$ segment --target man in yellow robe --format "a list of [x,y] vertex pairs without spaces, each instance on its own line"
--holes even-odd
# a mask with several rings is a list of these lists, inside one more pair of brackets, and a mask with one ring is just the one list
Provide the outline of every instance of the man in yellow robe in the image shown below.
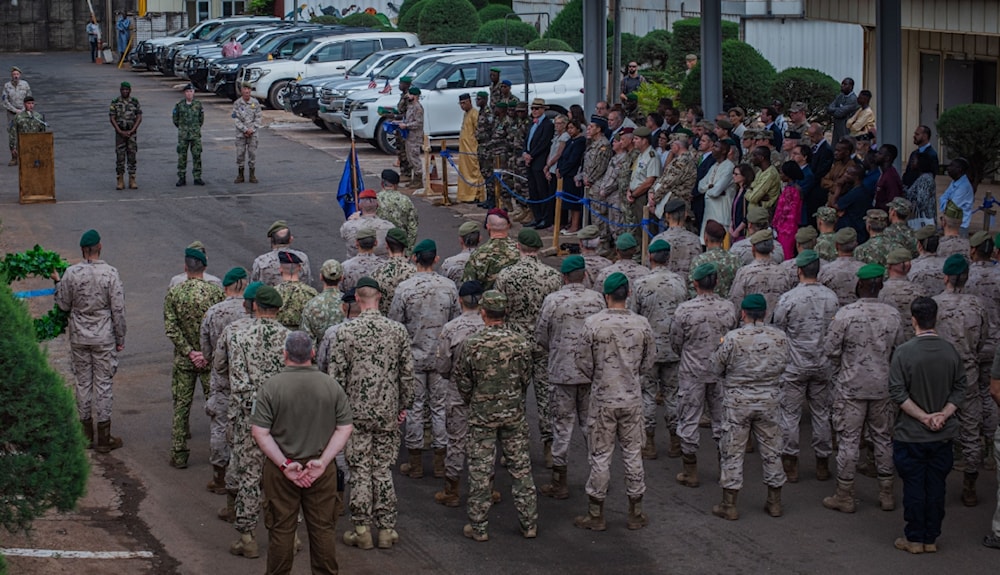
[[[474,203],[480,201],[483,190],[483,179],[479,168],[478,149],[478,143],[476,137],[479,113],[472,105],[470,94],[464,93],[459,96],[459,103],[464,115],[459,142],[458,168],[460,175],[458,183],[457,200],[464,203]],[[483,199],[486,194],[482,194]]]

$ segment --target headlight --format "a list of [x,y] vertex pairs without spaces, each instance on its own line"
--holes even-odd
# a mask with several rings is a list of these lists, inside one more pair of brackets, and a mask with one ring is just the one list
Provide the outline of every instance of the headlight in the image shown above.
[[299,88],[300,94],[307,95],[313,95],[314,93],[314,88],[311,86],[300,86]]
[[249,71],[250,82],[253,83],[257,81],[261,78],[267,75],[271,71],[258,68],[251,68]]
[[229,71],[233,71],[239,68],[239,64],[234,63],[228,64],[222,67],[225,70]]

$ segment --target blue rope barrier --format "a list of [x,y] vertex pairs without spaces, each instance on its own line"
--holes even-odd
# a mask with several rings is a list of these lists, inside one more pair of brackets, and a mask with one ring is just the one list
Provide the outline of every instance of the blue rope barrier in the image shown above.
[[443,149],[439,152],[441,157],[447,160],[448,164],[454,169],[459,179],[468,185],[475,188],[482,188],[487,186],[492,179],[493,175],[488,179],[481,183],[469,182],[462,174],[455,163],[452,159],[452,154],[448,149]]
[[46,289],[15,292],[14,295],[16,297],[22,299],[52,295],[54,295],[56,291],[55,288],[50,288]]

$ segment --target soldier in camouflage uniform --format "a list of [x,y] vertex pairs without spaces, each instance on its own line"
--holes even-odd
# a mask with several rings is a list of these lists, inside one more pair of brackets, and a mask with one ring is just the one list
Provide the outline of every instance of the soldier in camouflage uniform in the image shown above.
[[824,349],[831,362],[833,387],[832,402],[833,425],[838,437],[837,470],[837,487],[834,495],[823,499],[823,507],[848,513],[855,512],[854,480],[863,428],[867,428],[874,449],[879,485],[879,499],[882,510],[894,510],[892,443],[891,435],[897,407],[889,396],[887,382],[892,351],[903,342],[903,328],[898,312],[891,306],[878,302],[877,298],[883,284],[884,268],[877,264],[867,264],[856,272],[858,301],[841,307],[834,316],[824,342]]
[[765,510],[772,517],[780,517],[783,513],[781,503],[781,488],[787,479],[781,463],[782,434],[779,423],[780,379],[790,356],[788,337],[778,328],[764,324],[767,302],[762,294],[752,293],[741,300],[741,327],[727,333],[711,359],[716,375],[722,380],[724,416],[722,437],[720,443],[720,484],[723,489],[722,502],[711,509],[714,515],[729,520],[738,520],[737,499],[743,484],[743,466],[746,447],[751,431],[759,444],[763,468],[763,479],[768,491]]
[[887,255],[894,245],[883,233],[888,225],[888,215],[881,209],[870,209],[864,218],[868,232],[869,239],[855,249],[854,256],[857,260],[863,263],[876,263],[885,267]]
[[546,467],[552,468],[552,431],[549,407],[548,353],[533,339],[543,301],[546,296],[560,289],[562,282],[559,273],[539,260],[537,251],[543,246],[538,232],[530,228],[523,228],[518,235],[519,260],[499,272],[496,277],[495,288],[506,296],[506,325],[521,335],[533,346],[532,355],[534,377],[533,382],[534,393],[538,410],[538,421],[540,434],[543,444]]
[[344,315],[342,311],[342,293],[339,288],[339,284],[343,276],[343,267],[337,260],[331,259],[326,261],[321,265],[320,274],[324,288],[322,292],[308,302],[302,309],[300,325],[302,330],[310,334],[318,350],[318,348],[328,328],[344,321]]
[[829,480],[829,458],[832,452],[832,437],[830,423],[830,364],[824,352],[824,337],[838,308],[837,295],[817,281],[817,276],[821,263],[818,255],[814,250],[804,249],[793,261],[796,265],[798,285],[779,297],[773,316],[773,323],[788,335],[790,359],[781,375],[780,424],[783,440],[781,454],[782,463],[789,482],[796,483],[798,478],[800,422],[804,403],[808,400],[812,431],[812,445],[816,459],[816,474],[819,481]]
[[580,253],[586,263],[585,276],[583,284],[587,289],[593,289],[595,284],[596,276],[605,268],[613,263],[604,256],[597,254],[602,242],[601,229],[599,225],[591,224],[584,227],[576,234],[579,241]]
[[204,112],[201,102],[194,100],[194,87],[189,83],[184,90],[184,98],[174,106],[172,114],[173,123],[178,129],[177,159],[178,187],[186,184],[187,155],[189,149],[192,157],[192,173],[195,185],[203,185],[201,155],[202,151],[201,128],[204,122]]
[[835,233],[835,226],[837,219],[837,213],[835,209],[827,206],[821,206],[813,216],[816,219],[819,235],[816,241],[815,250],[825,262],[834,261],[837,257],[837,252],[834,239]]
[[226,474],[230,453],[226,437],[226,428],[228,424],[229,387],[228,374],[215,370],[213,361],[215,350],[226,327],[239,320],[249,317],[244,305],[243,293],[247,286],[247,271],[237,266],[226,273],[223,282],[225,299],[207,309],[200,327],[200,346],[204,360],[210,368],[210,390],[205,407],[206,414],[210,417],[210,459],[214,472],[213,480],[206,485],[208,490],[217,494],[227,493]]
[[[397,122],[401,121],[405,117],[409,102],[409,89],[413,80],[411,76],[404,76],[400,78],[398,88],[400,92],[400,97],[393,114],[388,117]],[[412,177],[412,168],[406,151],[405,140],[397,134],[396,143],[397,158],[399,163],[399,173],[402,178],[409,179]]]
[[423,183],[423,160],[422,151],[424,135],[424,110],[419,100],[421,91],[415,87],[410,87],[407,94],[408,101],[403,121],[398,124],[400,128],[408,131],[405,141],[405,150],[412,175],[408,187],[421,187]]
[[[406,233],[406,245],[411,247],[416,244],[419,222],[418,215],[411,199],[407,196],[398,191],[397,187],[400,179],[399,174],[389,168],[381,172],[381,190],[377,194],[378,206],[375,214],[380,218],[388,221]],[[407,255],[410,253],[408,248]]]
[[599,294],[586,288],[582,283],[585,277],[585,259],[578,255],[571,255],[563,260],[561,267],[563,285],[559,290],[545,296],[534,333],[535,342],[548,354],[548,380],[551,398],[549,407],[552,423],[552,480],[540,488],[541,494],[558,499],[568,499],[567,468],[568,452],[574,429],[578,424],[584,436],[588,436],[589,407],[591,396],[591,381],[584,376],[576,364],[576,357],[583,342],[583,324],[587,317],[605,309],[605,303]]
[[721,435],[721,385],[708,360],[721,341],[722,336],[736,326],[737,320],[735,307],[731,302],[716,295],[714,289],[718,279],[718,272],[715,263],[705,263],[694,269],[691,274],[697,294],[695,298],[680,304],[675,312],[670,334],[670,344],[673,352],[681,358],[678,368],[678,416],[677,433],[680,437],[684,471],[677,475],[677,481],[686,487],[698,487],[700,483],[697,474],[697,452],[700,440],[698,425],[703,412],[709,414],[712,425],[712,437],[717,440]]
[[[795,253],[801,253],[806,250],[814,250],[816,240],[818,235],[815,228],[810,225],[801,227],[795,232]],[[779,265],[785,275],[789,278],[790,286],[794,286],[799,282],[798,273],[799,266],[794,258],[782,261]]]
[[275,287],[282,299],[283,304],[278,314],[278,321],[292,332],[298,330],[302,319],[302,312],[307,303],[317,296],[318,292],[310,286],[301,282],[299,278],[301,267],[301,261],[296,254],[289,252],[279,252],[279,262],[281,266],[282,281]]
[[900,196],[895,198],[887,204],[888,214],[890,224],[883,233],[886,239],[895,247],[902,247],[911,252],[911,258],[917,257],[918,253],[914,230],[908,225],[908,220],[913,210],[911,202],[904,197]]
[[694,288],[693,271],[699,266],[706,263],[712,263],[716,265],[718,278],[714,292],[722,298],[728,298],[737,270],[741,267],[742,263],[739,257],[723,248],[723,243],[726,233],[725,227],[720,223],[710,219],[705,225],[704,239],[706,248],[705,252],[694,256],[691,261],[689,270],[682,273],[689,281],[690,288],[689,293],[693,298]]
[[965,255],[969,253],[970,246],[968,239],[961,235],[961,226],[963,219],[963,210],[953,202],[949,200],[944,211],[942,216],[943,226],[943,232],[938,243],[937,255],[943,258],[946,258],[953,254],[958,254]]
[[11,149],[15,155],[17,154],[19,135],[25,133],[42,133],[48,131],[48,125],[45,121],[44,115],[38,112],[34,111],[35,103],[34,97],[29,95],[23,98],[24,110],[15,116],[9,128],[9,137]]
[[463,344],[452,374],[457,389],[467,407],[469,427],[467,457],[469,472],[469,490],[467,509],[470,522],[462,529],[465,536],[479,542],[487,541],[488,515],[492,500],[491,485],[498,442],[513,482],[512,492],[522,534],[526,539],[537,536],[537,500],[529,456],[529,435],[525,412],[525,393],[533,377],[532,344],[517,332],[504,326],[507,299],[500,291],[490,290],[484,293],[480,301],[481,313],[485,326]]
[[499,95],[496,100],[491,102],[495,105],[502,103],[506,103],[509,109],[512,110],[520,103],[518,97],[513,94],[512,89],[512,82],[509,80],[502,80],[499,85]]
[[[514,110],[513,115],[510,119],[511,124],[507,132],[507,140],[506,149],[509,154],[507,161],[507,167],[520,177],[513,178],[512,188],[517,195],[523,198],[529,198],[527,179],[528,169],[523,156],[523,152],[532,121],[527,115],[528,107],[526,101],[513,106]],[[512,199],[512,218],[517,221],[534,221],[529,208],[520,201]],[[513,105],[508,103],[509,108]]]
[[989,335],[984,342],[979,357],[979,376],[978,381],[980,402],[982,406],[982,433],[985,439],[986,450],[983,459],[984,469],[992,469],[993,457],[992,449],[993,445],[992,439],[997,428],[997,405],[989,394],[992,363],[1000,336],[1000,268],[992,259],[995,245],[993,236],[987,231],[980,231],[972,235],[970,239],[972,261],[965,291],[980,297],[989,314]]
[[241,537],[230,546],[230,554],[254,559],[259,556],[259,547],[254,535],[262,504],[260,484],[264,457],[251,436],[249,420],[258,388],[271,376],[284,368],[283,353],[285,341],[289,331],[275,319],[283,302],[275,288],[265,285],[258,288],[253,301],[254,319],[240,329],[232,329],[236,324],[227,327],[228,333],[225,343],[217,346],[213,364],[216,370],[229,373],[230,391],[228,436],[231,440],[230,466],[226,476],[232,475],[237,482],[234,505],[234,526]]
[[225,299],[225,294],[219,287],[205,282],[202,275],[207,263],[207,256],[200,250],[187,248],[184,255],[185,267],[188,279],[167,292],[163,308],[165,332],[174,347],[171,391],[173,406],[172,443],[169,464],[178,469],[187,468],[189,452],[186,439],[190,428],[189,421],[196,380],[200,377],[205,398],[209,397],[209,367],[201,348],[200,329],[207,309]]
[[372,228],[361,228],[356,235],[356,244],[359,254],[343,262],[344,274],[340,284],[341,291],[347,292],[354,288],[361,277],[369,276],[382,265],[385,259],[375,255],[374,251],[377,246],[376,230]]
[[258,142],[258,133],[262,123],[262,111],[260,103],[251,97],[251,86],[245,83],[241,87],[241,97],[234,101],[231,116],[235,122],[238,174],[233,183],[243,183],[245,179],[244,162],[249,166],[249,183],[258,183],[255,174],[256,153]]
[[[506,102],[499,102],[494,104],[494,117],[492,141],[489,151],[492,156],[500,161],[501,165],[495,165],[494,169],[513,171],[514,168],[509,159],[512,152],[509,148],[509,133],[513,128],[512,118],[508,114],[508,106]],[[495,205],[492,207],[499,207],[509,212],[512,208],[512,199],[504,184],[508,188],[512,188],[515,179],[509,174],[504,174],[501,179],[500,198],[494,198]]]
[[459,315],[458,291],[454,283],[433,271],[438,262],[436,242],[426,239],[414,246],[414,274],[399,284],[387,316],[406,327],[412,346],[415,385],[413,403],[408,414],[404,441],[408,451],[409,460],[402,472],[413,479],[423,478],[422,454],[424,443],[424,423],[430,419],[432,434],[431,446],[434,451],[433,468],[435,478],[445,478],[445,460],[447,441],[446,419],[447,401],[447,383],[438,373],[436,355],[440,333],[444,325]]
[[344,317],[342,322],[331,326],[326,330],[318,347],[316,358],[316,363],[320,370],[326,373],[330,373],[330,363],[333,345],[336,339],[336,334],[343,325],[353,320],[361,313],[355,295],[355,290],[353,289],[342,294],[340,298],[341,306],[341,311]]
[[966,376],[965,406],[958,413],[960,428],[958,441],[965,461],[962,496],[963,505],[970,507],[978,504],[976,485],[983,455],[980,431],[983,421],[982,405],[979,394],[979,364],[983,357],[983,349],[990,341],[989,321],[990,313],[982,299],[966,288],[967,281],[971,276],[968,260],[961,254],[953,254],[946,259],[942,269],[945,280],[945,291],[933,297],[938,306],[936,333],[952,344],[962,360]]
[[[599,244],[596,248],[601,256],[610,255],[613,251],[614,238],[618,235],[618,226],[624,223],[624,213],[621,209],[619,193],[619,177],[627,163],[629,159],[629,152],[621,136],[616,136],[611,143],[613,155],[603,176],[595,183],[592,189],[592,198],[607,205],[600,205],[592,206],[603,218],[597,218]],[[631,134],[627,137],[631,140]]]
[[914,300],[922,296],[927,296],[921,286],[906,278],[911,266],[911,258],[907,249],[902,247],[896,247],[886,256],[888,276],[878,298],[880,302],[888,304],[894,307],[900,315],[904,331],[904,339],[908,341],[916,334],[911,321],[911,312],[910,307]]
[[[650,190],[647,201],[650,213],[655,218],[655,208],[663,198],[678,199],[683,202],[684,216],[691,210],[692,191],[697,185],[697,174],[698,162],[688,148],[688,141],[686,136],[682,134],[671,134],[671,158],[661,174]],[[679,227],[684,229],[684,220],[682,219]],[[664,218],[669,213],[663,209]]]
[[489,103],[492,107],[496,105],[500,98],[501,92],[500,88],[501,84],[500,76],[501,70],[496,67],[491,67],[489,71],[490,82],[488,95],[489,97]]
[[642,453],[643,459],[657,459],[657,454],[654,439],[655,435],[657,396],[661,395],[666,409],[664,418],[669,432],[670,442],[668,456],[677,458],[681,456],[680,439],[676,434],[677,422],[677,371],[679,358],[670,345],[670,332],[677,306],[689,298],[685,278],[669,270],[669,261],[672,257],[672,246],[663,239],[652,241],[648,248],[651,273],[634,282],[630,302],[630,310],[646,318],[654,328],[656,343],[655,363],[651,371],[644,373],[642,394],[645,434],[646,438]]
[[11,159],[7,166],[16,166],[18,162],[14,121],[17,115],[26,110],[24,99],[32,95],[29,83],[21,78],[21,70],[14,65],[11,69],[11,80],[4,84],[2,93],[0,93],[0,100],[6,113],[6,122],[10,143]]
[[471,254],[463,272],[462,281],[476,280],[482,284],[485,290],[492,289],[498,273],[503,269],[518,261],[520,256],[515,242],[508,237],[510,226],[510,221],[506,212],[499,208],[489,210],[485,226],[489,235],[488,241],[479,247]]
[[937,255],[939,240],[935,226],[928,224],[915,231],[914,236],[918,243],[918,257],[911,261],[911,267],[907,278],[921,286],[928,297],[941,293],[944,289],[944,282],[941,276],[941,269],[946,258]]
[[417,269],[406,255],[409,246],[405,232],[399,228],[391,228],[386,235],[386,241],[389,257],[369,275],[379,283],[383,296],[380,301],[379,312],[388,317],[390,308],[393,301],[397,286],[417,273]]
[[381,315],[378,311],[378,301],[381,296],[379,285],[369,277],[363,277],[357,282],[356,297],[362,313],[355,319],[340,326],[332,350],[330,366],[331,375],[342,384],[350,399],[355,428],[346,452],[351,474],[351,517],[354,527],[343,535],[345,544],[371,550],[373,546],[372,528],[377,530],[377,543],[380,548],[390,548],[400,538],[395,529],[397,518],[397,501],[390,467],[399,449],[399,421],[413,402],[414,386],[414,366],[410,340],[405,327]]
[[632,234],[620,234],[616,241],[617,260],[612,264],[602,269],[596,276],[593,289],[599,291],[605,280],[612,274],[618,272],[622,273],[628,278],[630,282],[634,282],[650,273],[649,269],[637,263],[633,258],[638,250],[638,243]]
[[462,399],[452,375],[457,363],[460,351],[465,341],[484,328],[484,324],[479,309],[479,301],[483,293],[481,284],[477,281],[470,281],[462,284],[458,292],[461,314],[444,325],[441,330],[435,355],[437,373],[442,377],[447,391],[446,400],[446,423],[447,443],[445,461],[445,488],[434,495],[435,501],[448,507],[458,507],[460,503],[459,496],[459,481],[464,465],[468,433],[468,408]]
[[377,215],[380,205],[377,194],[373,189],[365,189],[358,194],[358,210],[340,228],[340,235],[343,240],[347,258],[351,258],[358,255],[358,249],[356,244],[357,236],[360,230],[367,228],[375,230],[378,239],[374,252],[376,256],[384,257],[388,255],[388,250],[386,244],[386,235],[388,231],[397,226],[392,222]]
[[478,144],[477,154],[480,172],[486,187],[486,203],[479,206],[491,208],[496,206],[495,187],[492,179],[494,167],[494,153],[492,148],[495,119],[489,105],[489,92],[479,91],[476,95],[476,104],[479,114],[475,134],[475,138]]
[[688,210],[687,204],[683,200],[674,198],[665,204],[663,212],[668,228],[653,238],[652,240],[661,239],[667,242],[671,247],[670,262],[667,267],[672,272],[679,274],[688,274],[691,268],[691,263],[694,258],[702,253],[702,246],[697,235],[687,230],[685,226]]
[[[744,239],[733,243],[729,251],[740,258],[743,265],[751,263],[754,259],[751,247],[750,237],[757,232],[763,230],[770,230],[770,215],[766,208],[759,206],[750,206],[747,211],[747,230]],[[774,242],[774,246],[771,256],[775,263],[779,264],[786,258],[782,247],[779,242]]]
[[116,172],[117,176],[116,190],[124,189],[124,176],[127,160],[129,179],[129,189],[137,189],[137,185],[135,180],[137,147],[136,132],[142,121],[142,112],[139,100],[131,96],[131,86],[129,82],[122,82],[120,86],[120,97],[116,97],[111,101],[109,113],[110,122],[115,131]]
[[780,296],[793,286],[780,266],[774,262],[771,253],[778,242],[774,239],[771,229],[755,232],[750,238],[754,260],[740,268],[735,275],[729,297],[730,301],[736,306],[740,304],[745,296],[752,293],[760,294],[764,296],[768,304],[765,314],[765,322],[770,323],[773,310]]
[[836,260],[823,264],[818,275],[818,280],[837,294],[839,305],[843,307],[858,300],[854,289],[857,284],[856,272],[864,265],[852,256],[857,244],[857,232],[852,228],[846,227],[837,231],[834,240],[838,255]]
[[[100,259],[101,240],[97,230],[89,230],[81,236],[80,244],[83,261],[69,267],[60,278],[54,270],[51,277],[56,283],[55,303],[63,311],[68,313],[68,326],[72,371],[76,380],[75,390],[78,415],[89,445],[102,454],[123,446],[122,440],[110,434],[113,401],[112,380],[117,368],[117,354],[122,351],[126,334],[125,305],[123,286],[116,269]],[[96,392],[97,440],[95,446],[92,410],[93,396]]]
[[610,466],[616,440],[622,451],[626,491],[629,501],[627,524],[629,530],[641,529],[648,524],[648,517],[643,513],[642,500],[645,490],[644,472],[641,451],[643,440],[643,378],[653,370],[656,357],[656,342],[649,320],[626,309],[630,283],[624,274],[617,272],[607,278],[602,287],[607,308],[587,318],[584,323],[582,344],[576,356],[577,366],[583,376],[591,382],[590,423],[588,433],[590,472],[586,487],[589,502],[587,515],[575,518],[574,523],[577,527],[598,531],[606,530],[603,508],[610,481]]
[[311,270],[308,256],[303,252],[289,247],[294,239],[285,220],[277,220],[269,228],[267,234],[271,247],[270,251],[260,255],[254,260],[250,277],[250,281],[258,281],[273,287],[281,282],[281,269],[279,259],[279,253],[284,252],[294,253],[301,261],[300,276],[300,281],[308,285],[312,285]]
[[[586,135],[588,142],[584,155],[582,172],[583,184],[586,188],[586,197],[591,199],[595,196],[593,188],[602,179],[608,168],[613,152],[611,144],[604,135],[604,129],[608,127],[606,120],[599,116],[592,116],[586,128]],[[608,209],[604,208],[602,212],[606,217]],[[594,206],[600,209],[604,206]]]
[[474,222],[466,221],[461,224],[458,231],[459,241],[462,251],[445,259],[440,268],[440,273],[455,282],[456,287],[461,287],[465,266],[474,250],[478,247],[480,239],[480,234],[479,227]]
[[623,159],[618,176],[618,191],[616,201],[611,202],[621,210],[619,216],[622,227],[617,226],[612,231],[616,238],[623,234],[634,235],[632,231],[640,222],[632,208],[632,203],[629,199],[630,185],[634,168],[641,153],[634,145],[635,137],[633,128],[622,128],[620,132],[622,136],[622,144],[623,150],[627,150],[627,157]]

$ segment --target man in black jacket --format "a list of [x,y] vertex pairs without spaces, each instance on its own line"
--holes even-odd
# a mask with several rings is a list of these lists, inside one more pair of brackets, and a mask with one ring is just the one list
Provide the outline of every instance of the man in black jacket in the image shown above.
[[[544,100],[536,97],[532,102],[530,108],[532,123],[525,141],[523,156],[527,169],[529,199],[536,201],[543,199],[548,196],[548,185],[545,175],[545,167],[554,133],[554,126],[551,120],[545,116],[546,105]],[[554,199],[544,203],[530,204],[536,220],[530,226],[540,230],[549,227],[553,224],[554,208]]]
[[811,144],[812,155],[810,159],[809,166],[813,174],[815,185],[812,193],[804,199],[805,211],[811,225],[817,225],[813,216],[819,207],[826,205],[828,193],[833,191],[823,189],[820,184],[825,176],[829,173],[834,161],[834,154],[833,149],[825,137],[824,131],[820,124],[814,122],[808,129],[807,134]]

